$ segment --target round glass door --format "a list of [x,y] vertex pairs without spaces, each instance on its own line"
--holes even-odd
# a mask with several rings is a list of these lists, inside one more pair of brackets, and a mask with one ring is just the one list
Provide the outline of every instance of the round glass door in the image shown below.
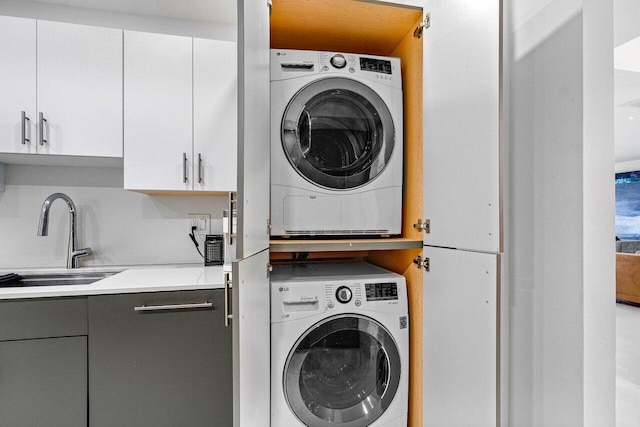
[[372,318],[356,315],[341,315],[326,319],[306,331],[290,352],[284,369],[283,384],[286,398],[291,409],[304,424],[310,427],[362,427],[370,425],[384,413],[396,394],[400,379],[400,359],[396,343],[386,329]]
[[349,189],[361,186],[371,181],[383,171],[392,154],[395,137],[394,123],[386,105],[377,93],[367,86],[354,80],[343,78],[328,78],[313,82],[301,89],[290,101],[284,113],[281,125],[281,138],[284,151],[290,163],[299,174],[309,181],[322,187],[333,189]]

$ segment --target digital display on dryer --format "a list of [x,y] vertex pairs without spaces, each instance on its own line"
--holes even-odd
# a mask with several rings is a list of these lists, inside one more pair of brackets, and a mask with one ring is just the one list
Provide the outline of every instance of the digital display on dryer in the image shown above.
[[398,300],[398,291],[397,284],[393,282],[387,283],[365,283],[366,295],[366,300],[371,301]]
[[362,57],[360,59],[360,69],[365,71],[369,71],[386,74],[392,74],[392,70],[391,61]]

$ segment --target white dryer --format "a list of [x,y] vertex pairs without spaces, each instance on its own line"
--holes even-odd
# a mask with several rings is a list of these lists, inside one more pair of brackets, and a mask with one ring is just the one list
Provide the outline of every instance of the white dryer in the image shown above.
[[400,59],[347,53],[289,50],[271,50],[271,208],[272,236],[396,235],[401,233],[403,182],[403,98]]
[[309,426],[314,427],[406,427],[408,410],[408,372],[409,350],[408,309],[405,277],[366,263],[325,263],[298,265],[276,266],[271,276],[271,427]]

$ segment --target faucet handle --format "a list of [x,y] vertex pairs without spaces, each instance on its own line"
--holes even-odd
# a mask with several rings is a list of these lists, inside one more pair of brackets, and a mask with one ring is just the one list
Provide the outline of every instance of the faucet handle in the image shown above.
[[74,258],[78,258],[86,256],[92,255],[92,249],[90,248],[82,248],[84,249],[79,249],[72,252],[72,257]]
[[71,253],[71,267],[69,268],[78,268],[79,266],[79,258],[91,255],[93,253],[91,248],[82,248],[84,249],[79,249]]

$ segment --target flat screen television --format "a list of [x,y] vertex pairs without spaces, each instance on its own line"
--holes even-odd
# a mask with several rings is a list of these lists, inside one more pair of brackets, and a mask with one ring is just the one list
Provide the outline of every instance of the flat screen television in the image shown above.
[[640,171],[617,173],[615,176],[615,226],[616,236],[622,240],[640,240]]

